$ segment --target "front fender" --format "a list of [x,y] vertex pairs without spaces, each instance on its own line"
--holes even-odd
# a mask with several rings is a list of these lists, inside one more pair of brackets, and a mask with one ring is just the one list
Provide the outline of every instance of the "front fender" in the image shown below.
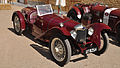
[[26,27],[24,18],[23,14],[19,11],[15,11],[12,16],[12,22],[14,20],[14,16],[17,14],[20,19],[21,27],[22,30],[25,30],[25,26]]
[[111,28],[105,24],[103,23],[95,23],[90,26],[91,27],[94,29],[94,33],[90,38],[91,41],[95,43],[99,48],[100,46],[100,35],[103,30],[111,30]]
[[60,34],[61,34],[65,36],[71,36],[70,32],[64,27],[60,28],[61,27],[54,27],[50,29],[46,32],[44,32],[46,33],[42,36],[46,38],[44,39],[48,39],[48,40],[53,36],[59,33]]
[[70,32],[64,27],[55,27],[50,30],[56,31],[54,32],[56,33],[61,33],[63,35],[67,36],[71,36]]

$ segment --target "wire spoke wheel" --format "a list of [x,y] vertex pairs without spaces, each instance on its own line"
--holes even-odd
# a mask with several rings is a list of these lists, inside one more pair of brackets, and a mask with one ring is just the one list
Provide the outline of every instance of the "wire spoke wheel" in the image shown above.
[[108,46],[108,44],[109,42],[107,33],[103,32],[101,32],[100,39],[100,48],[97,49],[99,50],[93,53],[97,55],[99,56],[105,52]]
[[103,48],[104,44],[104,40],[102,35],[100,35],[100,46],[99,51]]
[[19,16],[15,16],[14,21],[14,25],[16,32],[19,32],[20,30],[20,21],[18,17]]
[[52,40],[54,41],[50,44],[54,45],[51,47],[51,52],[52,50],[53,55],[57,61],[63,61],[65,59],[66,51],[65,47],[63,43],[59,38],[56,38]]
[[13,24],[15,32],[17,35],[21,35],[22,33],[21,26],[21,22],[19,16],[16,14],[14,15]]
[[63,66],[69,62],[71,57],[72,52],[71,51],[71,46],[69,40],[64,36],[60,34],[56,34],[56,35],[53,36],[55,37],[52,37],[49,44],[50,46],[49,45],[50,51],[50,52],[54,60],[59,66]]

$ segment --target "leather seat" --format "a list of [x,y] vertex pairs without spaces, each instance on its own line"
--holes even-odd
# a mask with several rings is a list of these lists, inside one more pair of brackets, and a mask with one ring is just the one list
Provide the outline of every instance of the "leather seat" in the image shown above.
[[37,16],[37,12],[35,11],[36,12],[32,12],[30,15],[30,23],[32,24],[36,22]]

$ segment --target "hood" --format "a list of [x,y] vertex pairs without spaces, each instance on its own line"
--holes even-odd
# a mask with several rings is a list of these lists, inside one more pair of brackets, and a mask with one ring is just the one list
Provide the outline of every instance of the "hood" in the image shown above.
[[75,28],[73,27],[79,24],[79,23],[75,21],[70,19],[70,18],[64,16],[60,16],[55,14],[49,14],[51,15],[46,15],[43,17],[45,21],[47,21],[49,25],[49,26],[54,27],[55,26],[59,26],[59,23],[64,23],[64,27],[66,27],[68,31],[69,29],[69,31]]

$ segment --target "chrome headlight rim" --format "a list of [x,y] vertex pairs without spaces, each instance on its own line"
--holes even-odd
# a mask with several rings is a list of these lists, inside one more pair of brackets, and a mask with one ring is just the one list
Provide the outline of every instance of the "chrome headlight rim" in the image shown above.
[[77,35],[77,34],[75,30],[71,30],[70,33],[73,39],[74,38],[75,39]]
[[84,24],[79,24],[74,27],[74,28],[76,31],[79,30],[84,30],[86,28],[82,25]]
[[60,28],[61,27],[64,27],[64,23],[59,23]]
[[79,18],[77,19],[81,19],[82,16],[80,14],[76,16]]
[[94,34],[94,30],[91,26],[88,30],[88,35],[92,36]]

